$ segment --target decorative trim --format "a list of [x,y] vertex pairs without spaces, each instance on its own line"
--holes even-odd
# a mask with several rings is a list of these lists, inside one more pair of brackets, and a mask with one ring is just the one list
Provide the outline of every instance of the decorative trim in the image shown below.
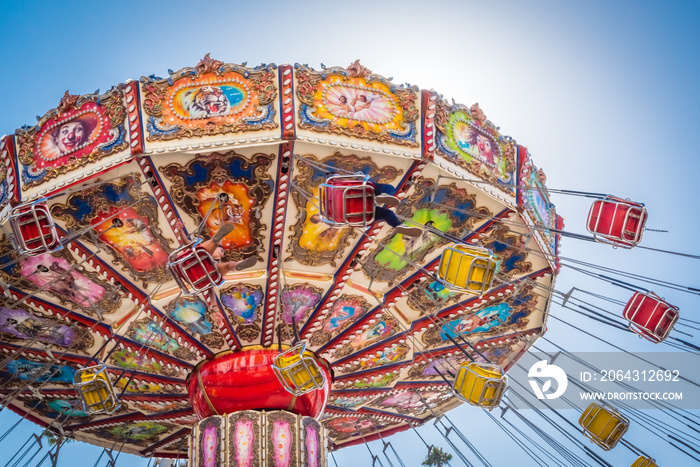
[[278,181],[275,191],[273,210],[273,222],[271,228],[270,244],[267,265],[267,282],[264,295],[265,299],[262,311],[263,319],[261,338],[262,346],[271,346],[274,340],[274,328],[276,320],[277,311],[280,307],[277,302],[280,294],[279,285],[279,276],[281,272],[279,265],[283,255],[282,243],[287,215],[283,215],[287,207],[292,180],[290,179],[292,168],[293,143],[286,143],[280,146],[277,169]]
[[129,138],[132,157],[142,154],[144,150],[143,135],[143,127],[141,113],[140,89],[138,83],[131,80],[127,80],[124,88],[128,122],[127,123],[129,131]]
[[294,140],[295,136],[294,105],[294,82],[293,69],[291,65],[287,64],[279,66],[280,96],[280,106],[282,114],[282,138],[286,140]]

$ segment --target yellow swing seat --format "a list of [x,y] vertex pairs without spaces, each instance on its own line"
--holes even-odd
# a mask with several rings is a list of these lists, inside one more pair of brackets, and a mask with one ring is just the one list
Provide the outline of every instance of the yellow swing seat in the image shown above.
[[504,371],[500,366],[493,364],[473,362],[464,362],[460,367],[455,380],[453,388],[457,397],[469,404],[489,409],[490,410],[498,406],[506,386],[507,380]]
[[579,425],[583,428],[583,432],[586,437],[606,451],[610,450],[615,447],[629,427],[629,420],[611,407],[592,402],[584,411],[579,419]]
[[325,374],[320,369],[313,353],[305,349],[305,344],[301,343],[280,354],[276,357],[272,366],[273,370],[280,382],[287,391],[296,396],[302,395],[317,389],[323,389],[327,383]]
[[490,289],[498,269],[498,261],[493,257],[493,252],[488,249],[464,244],[458,244],[443,250],[437,275],[447,288],[474,295],[481,296]]
[[78,370],[74,376],[74,386],[78,394],[83,405],[84,411],[91,414],[105,413],[110,414],[115,412],[120,406],[111,381],[106,371],[106,365],[102,364]]
[[640,456],[631,466],[632,467],[658,467],[658,465],[655,461],[655,460],[644,456]]

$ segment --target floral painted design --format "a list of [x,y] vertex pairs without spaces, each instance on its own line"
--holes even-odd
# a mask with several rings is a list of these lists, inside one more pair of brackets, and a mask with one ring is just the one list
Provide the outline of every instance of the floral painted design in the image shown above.
[[304,421],[305,429],[305,452],[307,459],[306,465],[309,467],[321,467],[321,445],[322,441],[320,435],[320,426],[317,421],[306,420]]
[[235,422],[233,430],[234,434],[233,440],[236,465],[240,467],[252,467],[257,454],[254,450],[255,444],[255,433],[253,420],[246,418],[242,418]]
[[224,307],[234,322],[238,324],[236,331],[237,335],[242,339],[248,341],[252,341],[258,337],[260,333],[261,312],[260,309],[263,299],[263,294],[261,286],[257,285],[238,284],[221,290],[221,300]]
[[288,421],[281,420],[277,420],[273,422],[272,435],[272,446],[274,462],[274,467],[288,467],[291,465],[292,437],[292,429]]
[[203,429],[201,453],[203,462],[203,467],[216,467],[218,464],[218,444],[219,438],[216,426],[209,426]]
[[281,294],[281,300],[282,312],[280,316],[281,320],[288,324],[292,324],[292,315],[296,323],[301,323],[315,307],[322,298],[322,290],[309,284],[296,284],[284,288]]
[[259,286],[236,285],[228,288],[221,292],[221,296],[222,302],[235,317],[238,322],[248,324],[254,323],[258,318],[257,309],[262,300],[262,292]]

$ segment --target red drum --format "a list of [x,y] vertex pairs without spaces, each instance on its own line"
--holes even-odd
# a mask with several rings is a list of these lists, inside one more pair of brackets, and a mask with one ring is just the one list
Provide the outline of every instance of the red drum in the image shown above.
[[348,176],[331,176],[325,183],[320,185],[319,189],[320,211],[323,218],[327,223],[337,225],[364,226],[374,221],[374,185],[363,175],[350,175]]
[[597,241],[625,248],[631,248],[637,245],[641,240],[647,218],[647,212],[643,203],[637,203],[611,196],[607,196],[602,200],[598,200],[593,203],[589,212],[587,223],[587,229],[592,233]]
[[170,254],[168,265],[169,270],[184,293],[190,295],[203,292],[212,288],[221,286],[225,280],[216,267],[216,262],[208,251],[198,245],[203,240],[199,239],[184,246]]
[[[284,388],[273,370],[272,365],[279,354],[277,347],[250,346],[234,352],[229,351],[218,354],[210,360],[200,362],[187,379],[188,394],[194,411],[200,419],[219,414],[228,414],[242,410],[280,409],[290,411],[296,414],[318,418],[324,411],[332,385],[332,380],[330,366],[326,361],[312,354],[328,382],[324,387],[296,397]],[[284,346],[285,351],[290,346]]]
[[21,205],[14,208],[9,219],[14,238],[15,245],[20,254],[38,255],[44,253],[56,251],[62,248],[57,235],[55,224],[47,206],[44,200],[40,200],[28,205]]
[[658,343],[666,339],[679,317],[679,309],[671,305],[652,293],[646,294],[637,291],[628,302],[624,309],[623,314],[624,318],[630,322],[630,328],[641,336],[653,342]]

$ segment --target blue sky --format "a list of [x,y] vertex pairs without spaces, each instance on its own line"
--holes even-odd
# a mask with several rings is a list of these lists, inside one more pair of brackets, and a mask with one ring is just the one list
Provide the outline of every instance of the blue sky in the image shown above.
[[[296,63],[346,65],[357,58],[378,74],[431,89],[468,106],[477,101],[490,119],[531,151],[537,165],[545,169],[549,187],[609,193],[644,202],[650,213],[648,227],[670,230],[667,234],[648,232],[642,244],[653,247],[699,254],[697,202],[700,198],[700,156],[696,138],[700,121],[700,1],[593,1],[434,1],[405,3],[304,1],[290,2],[174,1],[166,2],[30,2],[1,2],[0,53],[3,63],[0,86],[5,91],[0,109],[0,134],[10,133],[54,107],[67,89],[78,95],[153,73],[164,77],[168,70],[194,65],[208,51],[216,59],[234,63]],[[561,244],[564,255],[697,287],[700,268],[697,261],[641,250],[623,251],[567,239]],[[524,456],[479,409],[461,408],[449,415],[498,466]],[[553,199],[566,223],[566,230],[584,233],[589,200],[554,195]],[[572,350],[586,350],[600,344],[550,320],[548,337]],[[564,291],[576,286],[626,300],[626,293],[563,270],[556,287]],[[681,462],[681,458],[634,428],[627,437],[635,444],[647,447],[663,465]],[[100,450],[77,443],[68,449],[61,465],[92,465]],[[409,432],[390,439],[405,461],[423,456],[420,440]],[[371,465],[365,446],[340,451],[336,456],[340,466]],[[691,318],[698,308],[698,296],[657,290]],[[555,308],[552,312],[587,330],[607,336],[611,331]],[[616,465],[632,464],[633,456],[621,446],[604,457]],[[624,347],[639,350],[655,349],[633,337],[612,334]],[[421,432],[444,445],[429,425]],[[0,415],[0,426],[8,427],[11,419],[5,411]],[[23,442],[29,434],[26,429],[13,441]]]

